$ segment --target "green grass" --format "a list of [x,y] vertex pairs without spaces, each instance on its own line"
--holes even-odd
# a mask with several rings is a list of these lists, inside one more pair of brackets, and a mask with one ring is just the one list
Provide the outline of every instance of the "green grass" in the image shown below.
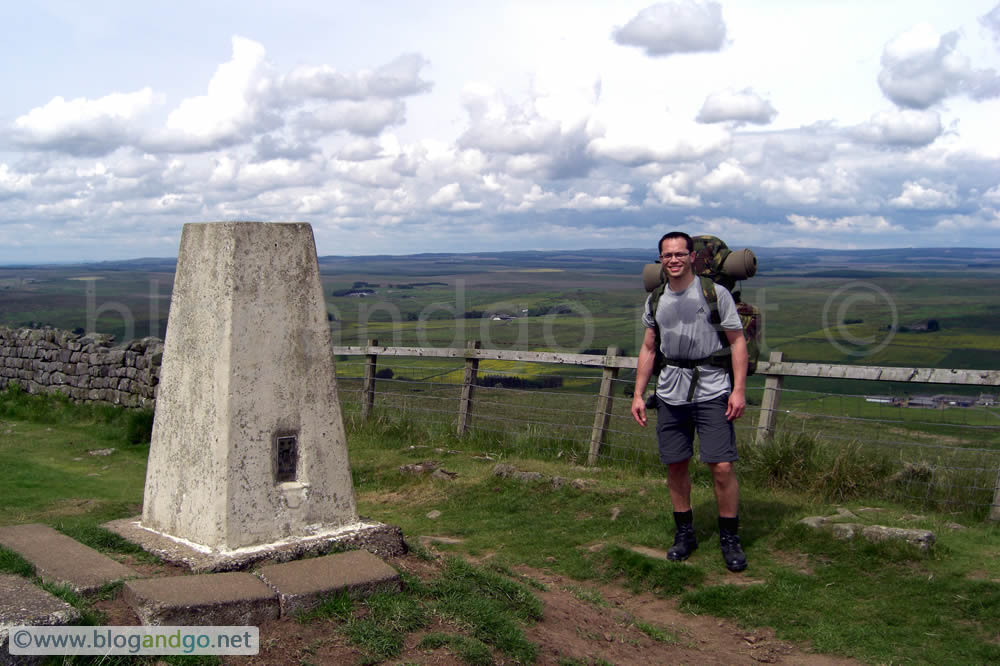
[[436,649],[447,646],[460,659],[471,666],[488,666],[494,663],[489,647],[480,640],[457,634],[432,633],[422,637],[418,647],[429,649]]

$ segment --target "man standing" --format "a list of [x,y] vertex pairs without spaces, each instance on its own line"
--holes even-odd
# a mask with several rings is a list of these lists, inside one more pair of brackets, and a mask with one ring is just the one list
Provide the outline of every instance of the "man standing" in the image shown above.
[[692,267],[693,239],[685,233],[675,231],[664,235],[659,242],[660,259],[667,281],[655,312],[651,312],[649,299],[643,317],[646,330],[638,361],[632,415],[641,427],[647,424],[646,407],[642,394],[653,370],[657,336],[666,363],[657,380],[656,390],[658,447],[661,462],[668,466],[668,482],[676,529],[673,544],[667,555],[668,560],[683,561],[697,548],[690,498],[691,488],[689,469],[695,430],[699,435],[700,459],[711,469],[718,508],[721,550],[727,569],[741,572],[747,565],[738,534],[738,513],[739,491],[733,463],[738,459],[733,421],[744,414],[748,355],[741,324],[732,295],[723,286],[715,285],[720,326],[728,343],[732,364],[732,386],[727,368],[711,364],[709,356],[724,349],[719,333],[711,319],[711,309]]

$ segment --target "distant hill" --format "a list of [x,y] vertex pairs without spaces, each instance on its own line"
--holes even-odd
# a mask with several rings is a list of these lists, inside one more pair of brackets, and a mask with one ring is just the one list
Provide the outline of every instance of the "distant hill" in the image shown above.
[[[655,251],[651,248],[600,249],[451,253],[424,253],[409,255],[319,256],[320,271],[325,274],[378,273],[398,272],[403,265],[407,275],[456,274],[508,269],[556,268],[625,274],[635,273],[642,264],[655,261]],[[752,247],[760,264],[759,274],[816,277],[882,277],[898,275],[929,274],[958,270],[974,270],[989,273],[1000,271],[1000,248],[903,248],[864,250],[831,250],[814,248]],[[139,258],[128,260],[62,264],[58,267],[95,271],[130,271],[173,272],[176,267],[176,258]],[[18,265],[17,268],[52,268],[52,265]]]

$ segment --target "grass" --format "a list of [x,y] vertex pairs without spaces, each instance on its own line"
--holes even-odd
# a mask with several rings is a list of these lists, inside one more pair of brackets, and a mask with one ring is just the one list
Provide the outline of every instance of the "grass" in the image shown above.
[[299,622],[334,621],[342,633],[365,653],[361,663],[374,664],[400,655],[407,635],[426,627],[434,616],[441,617],[469,635],[433,633],[422,638],[420,645],[432,649],[447,646],[462,660],[470,664],[493,664],[491,650],[496,650],[519,663],[533,663],[538,648],[525,638],[522,627],[541,619],[541,603],[524,585],[496,571],[474,566],[458,558],[447,560],[440,576],[426,583],[407,575],[403,593],[377,593],[357,603],[345,594],[331,596],[315,609],[298,616]]
[[[407,578],[404,594],[359,601],[333,599],[302,621],[331,622],[359,645],[370,661],[393,659],[401,649],[401,636],[425,630],[438,619],[448,627],[427,637],[468,663],[485,663],[481,646],[509,661],[531,662],[538,653],[523,631],[543,613],[531,580],[512,569],[524,565],[574,578],[581,597],[598,604],[598,596],[585,593],[591,583],[623,582],[631,588],[675,599],[689,612],[730,618],[747,628],[772,626],[780,639],[809,642],[815,650],[872,663],[994,663],[1000,660],[1000,527],[969,513],[935,512],[932,505],[919,514],[888,491],[878,464],[853,450],[839,457],[805,434],[778,440],[768,449],[742,448],[741,534],[755,585],[733,585],[715,546],[715,506],[709,475],[698,465],[693,480],[693,503],[700,549],[683,565],[645,557],[629,547],[666,548],[670,536],[669,498],[662,471],[653,466],[603,465],[598,468],[572,468],[554,454],[533,458],[517,453],[501,437],[457,437],[450,429],[403,416],[382,416],[370,425],[347,421],[355,489],[361,514],[402,527],[404,534],[449,536],[462,542],[434,548],[451,551],[439,577],[425,581]],[[130,552],[129,547],[98,527],[105,520],[134,514],[141,499],[146,446],[126,444],[127,418],[68,410],[56,420],[34,402],[50,399],[0,393],[0,458],[9,472],[0,491],[0,523],[44,522],[108,553]],[[832,501],[857,513],[857,522],[930,529],[939,537],[935,550],[925,556],[898,545],[836,540],[798,525],[804,516],[833,514]],[[401,464],[435,458],[459,476],[450,481],[400,473]],[[520,482],[491,475],[498,460],[543,474],[541,482]],[[0,548],[0,571],[31,576],[30,564]],[[547,479],[555,475],[586,480],[582,487],[555,486]],[[651,626],[638,628],[655,640],[672,640],[671,631]],[[119,449],[110,457],[87,456],[87,448],[106,448]],[[914,465],[909,483],[927,481],[926,472]],[[465,557],[487,558],[487,566],[471,566]],[[24,433],[31,433],[32,448],[23,448]],[[442,512],[436,521],[426,517],[433,508]]]

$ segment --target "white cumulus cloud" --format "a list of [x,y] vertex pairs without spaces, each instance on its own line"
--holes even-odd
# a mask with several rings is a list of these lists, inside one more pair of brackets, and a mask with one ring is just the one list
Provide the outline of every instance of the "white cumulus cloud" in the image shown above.
[[273,75],[262,44],[237,36],[232,38],[232,56],[229,61],[219,66],[210,81],[205,95],[185,99],[167,118],[164,142],[174,150],[207,150],[245,141],[256,131],[273,129],[281,124],[266,104],[272,91]]
[[792,224],[795,230],[810,233],[858,233],[865,234],[903,231],[903,227],[892,223],[882,216],[865,215],[847,216],[833,219],[793,214],[788,214],[787,218]]
[[896,208],[909,209],[919,209],[928,210],[956,207],[958,201],[954,186],[941,186],[937,188],[929,184],[912,181],[905,181],[900,195],[890,200],[890,204]]
[[1000,77],[994,69],[974,69],[967,57],[957,51],[960,35],[956,30],[939,36],[929,25],[922,24],[888,42],[885,46],[881,60],[882,68],[878,76],[878,82],[885,95],[899,106],[924,110],[950,96],[964,94],[978,100],[1000,96]]
[[13,124],[13,140],[22,147],[39,150],[54,150],[78,156],[96,156],[105,155],[134,140],[140,135],[141,127],[138,122],[161,98],[148,87],[134,93],[113,93],[97,99],[78,98],[66,101],[62,96],[55,97],[45,105],[34,109],[16,119]]
[[765,125],[773,121],[778,112],[770,103],[749,88],[739,91],[730,90],[714,92],[706,98],[696,120],[701,123],[712,123],[732,121]]
[[362,100],[370,98],[391,98],[408,96],[430,91],[433,83],[420,78],[421,71],[428,63],[420,54],[404,54],[373,71],[341,72],[327,65],[297,67],[281,78],[278,84],[282,95],[293,99],[314,98],[334,100],[339,99]]
[[861,141],[892,146],[917,147],[931,144],[943,131],[940,114],[936,111],[904,109],[905,110],[886,111],[877,113],[867,122],[852,128],[849,133]]
[[736,190],[746,188],[754,181],[735,157],[721,163],[697,182],[697,188],[703,191],[714,192],[722,190]]
[[725,44],[727,28],[722,16],[721,6],[718,2],[693,0],[675,0],[671,2],[656,4],[642,10],[625,25],[614,29],[611,36],[618,44],[643,48],[649,56],[664,56],[677,53],[708,52],[721,50]]
[[650,187],[651,191],[662,204],[670,206],[691,207],[701,206],[701,198],[696,194],[688,193],[693,184],[693,179],[689,173],[675,172],[664,176]]

